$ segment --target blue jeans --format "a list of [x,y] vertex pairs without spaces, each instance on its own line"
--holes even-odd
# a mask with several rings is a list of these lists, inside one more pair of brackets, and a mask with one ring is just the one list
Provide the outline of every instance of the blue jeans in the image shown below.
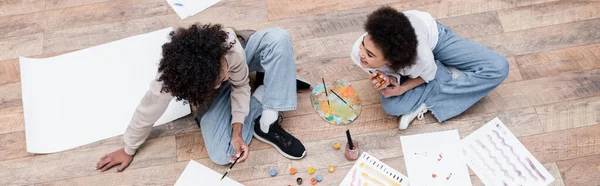
[[[247,64],[250,72],[259,71],[265,71],[264,84],[265,91],[262,103],[251,96],[249,106],[249,113],[244,121],[242,129],[242,137],[247,144],[251,142],[253,134],[254,120],[261,115],[263,108],[279,111],[295,110],[297,106],[296,81],[296,69],[293,49],[289,35],[286,31],[280,28],[271,28],[258,31],[251,36],[247,43],[245,48]],[[231,114],[231,101],[230,99],[231,87],[230,83],[226,83],[221,89],[216,98],[209,107],[207,111],[198,114],[198,119],[205,144],[209,157],[214,163],[221,165],[229,164],[230,159],[228,154],[235,154],[235,150],[231,144],[232,135]]]
[[[404,95],[388,98],[382,97],[382,106],[386,113],[391,115],[398,116],[410,113],[416,109],[423,103],[431,107],[430,109],[439,122],[445,121],[462,113],[485,96],[500,84],[507,77],[509,70],[509,66],[507,61],[504,57],[493,51],[479,44],[456,35],[447,27],[439,23],[438,24],[439,37],[437,45],[434,49],[433,52],[438,68],[435,79],[408,91]],[[457,77],[453,78],[447,67],[451,67],[460,71]]]

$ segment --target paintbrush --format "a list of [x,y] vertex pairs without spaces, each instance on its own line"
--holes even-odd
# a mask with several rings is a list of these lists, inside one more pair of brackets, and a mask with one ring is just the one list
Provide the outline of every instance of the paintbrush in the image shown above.
[[232,167],[236,164],[239,159],[239,158],[243,156],[244,151],[243,150],[239,157],[238,156],[234,162],[233,162],[229,168],[224,174],[221,178],[220,181],[221,182],[227,174],[231,171]]
[[354,150],[354,145],[352,139],[350,135],[349,128],[346,132],[346,134],[348,142],[349,148],[350,150]]
[[352,109],[354,110],[354,108],[349,104],[340,96],[335,92],[336,91],[331,90],[332,94],[333,92],[334,94],[335,95],[341,100],[348,106]]
[[325,82],[324,79],[325,78],[322,78],[323,86],[324,86],[324,90],[325,92],[328,105],[330,108],[330,103],[328,97],[328,95]]

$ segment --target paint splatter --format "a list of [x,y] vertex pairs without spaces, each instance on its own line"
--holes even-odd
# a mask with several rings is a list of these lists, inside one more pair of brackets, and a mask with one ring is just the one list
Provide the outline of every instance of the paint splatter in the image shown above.
[[438,176],[436,174],[432,174],[432,178],[436,178]]
[[454,173],[450,173],[448,177],[446,177],[446,180],[450,180],[450,179],[453,174]]
[[180,3],[174,3],[174,5],[178,6],[183,7],[184,5]]
[[441,153],[437,155],[439,155],[439,159],[438,157],[437,160],[438,162],[442,160],[443,157]]

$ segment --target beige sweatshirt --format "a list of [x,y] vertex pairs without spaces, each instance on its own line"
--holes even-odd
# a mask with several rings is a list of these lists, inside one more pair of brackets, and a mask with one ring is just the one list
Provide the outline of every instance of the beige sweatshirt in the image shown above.
[[[134,155],[141,144],[143,144],[150,133],[154,124],[165,111],[169,103],[174,97],[167,93],[161,93],[162,82],[157,81],[161,74],[157,74],[154,81],[150,84],[150,90],[148,90],[138,106],[124,135],[125,148],[124,149],[127,154]],[[237,39],[236,35],[232,29],[226,27],[225,31],[229,34],[227,43],[235,43],[228,53],[224,57],[229,66],[229,81],[232,86],[231,99],[232,113],[232,123],[242,123],[249,112],[250,90],[248,75],[248,67],[246,63],[245,51],[240,43]]]

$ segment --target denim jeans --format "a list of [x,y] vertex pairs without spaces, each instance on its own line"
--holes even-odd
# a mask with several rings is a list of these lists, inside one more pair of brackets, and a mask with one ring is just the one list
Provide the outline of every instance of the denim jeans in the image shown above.
[[[297,106],[296,81],[296,69],[293,49],[289,35],[286,31],[280,28],[271,28],[258,31],[251,36],[247,43],[245,48],[246,56],[246,61],[250,72],[259,71],[265,71],[264,84],[265,91],[262,104],[255,98],[251,96],[249,106],[249,113],[244,121],[242,129],[242,137],[247,144],[251,142],[253,134],[254,120],[261,115],[263,109],[269,109],[279,111],[295,110]],[[235,154],[235,150],[231,144],[232,135],[231,114],[231,85],[226,82],[206,112],[198,113],[198,119],[205,144],[209,157],[214,163],[221,165],[229,164],[230,159],[228,154]]]
[[[391,115],[398,116],[410,113],[416,109],[423,103],[427,105],[439,122],[445,121],[462,113],[493,90],[507,77],[509,70],[509,66],[507,61],[504,57],[493,51],[479,44],[456,35],[447,27],[439,23],[438,24],[439,37],[437,45],[433,51],[434,56],[438,69],[434,80],[410,90],[403,95],[389,98],[382,97],[382,106],[386,113]],[[449,71],[448,68],[458,69],[458,73]],[[456,75],[454,78],[452,74]]]

